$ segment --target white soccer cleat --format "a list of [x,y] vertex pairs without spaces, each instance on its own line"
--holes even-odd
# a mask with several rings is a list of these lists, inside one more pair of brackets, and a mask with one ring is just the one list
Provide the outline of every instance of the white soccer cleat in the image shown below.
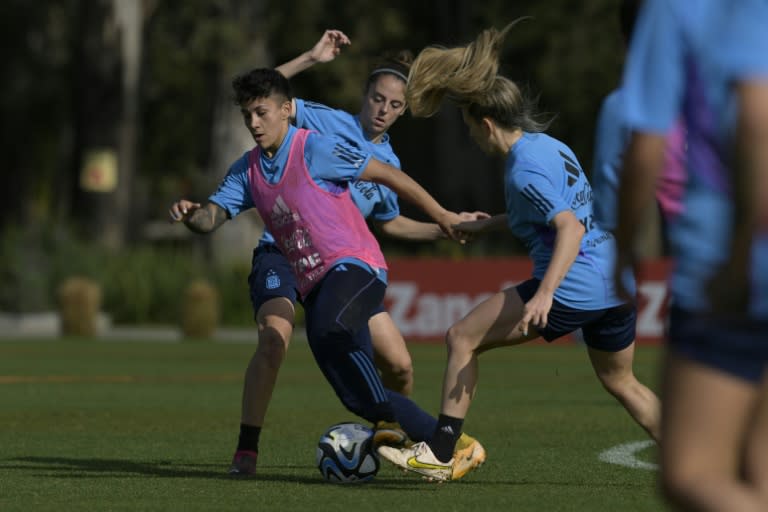
[[452,479],[453,471],[454,458],[447,462],[438,461],[426,442],[419,442],[408,448],[395,448],[387,446],[379,446],[378,451],[379,455],[399,467],[406,470],[418,473],[432,480],[444,481],[448,481]]

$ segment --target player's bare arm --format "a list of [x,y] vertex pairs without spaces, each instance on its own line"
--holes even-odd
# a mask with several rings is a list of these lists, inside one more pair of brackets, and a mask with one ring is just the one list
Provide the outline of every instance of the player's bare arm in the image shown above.
[[345,33],[339,30],[326,30],[316,44],[312,48],[293,59],[275,68],[287,78],[290,78],[312,66],[317,63],[323,63],[332,61],[341,52],[341,48],[352,43]]
[[172,222],[182,222],[192,231],[199,234],[208,233],[214,231],[228,220],[228,218],[225,210],[214,203],[208,203],[203,206],[199,203],[195,203],[187,200],[180,200],[173,204],[169,210]]
[[491,216],[483,212],[474,212],[476,215],[475,219],[467,220],[453,226],[455,230],[466,233],[480,233],[490,231],[496,231],[505,229],[507,225],[507,213]]
[[614,271],[614,281],[620,296],[625,299],[632,299],[625,287],[623,276],[624,269],[635,266],[635,243],[634,228],[641,223],[642,216],[654,199],[655,185],[662,168],[666,141],[664,134],[635,133],[631,139],[625,153],[623,170],[621,174],[618,196],[618,215],[617,224],[614,234],[616,240],[617,260]]
[[[448,238],[438,224],[418,221],[405,216],[400,215],[390,220],[376,224],[382,232],[391,237],[409,240],[413,240],[430,241]],[[485,219],[491,216],[484,212],[476,211],[474,212],[461,212],[457,215],[465,222],[471,222],[477,219]],[[466,240],[461,239],[462,243]]]
[[[345,33],[339,30],[326,30],[316,44],[309,50],[289,61],[282,64],[275,69],[289,79],[307,69],[318,63],[325,63],[334,60],[339,54],[343,46],[351,45],[351,41]],[[291,100],[291,112],[290,116],[291,120],[295,120],[296,114],[296,102],[295,98]]]
[[523,334],[527,335],[529,325],[542,328],[547,326],[548,314],[552,306],[555,291],[558,287],[578,255],[582,238],[586,230],[570,209],[557,214],[551,222],[557,232],[554,244],[554,248],[549,265],[534,296],[525,304],[523,317],[517,326]]
[[401,170],[383,163],[371,158],[358,179],[382,184],[393,190],[403,199],[419,207],[431,218],[436,221],[449,238],[456,240],[461,239],[461,235],[455,232],[451,226],[463,220],[459,215],[444,208],[420,185],[409,176]]
[[436,240],[442,238],[446,238],[440,226],[435,223],[422,222],[400,215],[388,221],[377,223],[377,225],[383,233],[394,238],[409,240]]

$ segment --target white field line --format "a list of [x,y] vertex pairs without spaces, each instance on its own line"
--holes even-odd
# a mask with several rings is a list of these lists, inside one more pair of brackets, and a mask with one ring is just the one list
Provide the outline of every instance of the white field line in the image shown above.
[[654,440],[645,440],[626,443],[612,447],[602,452],[598,455],[598,459],[604,462],[632,468],[654,471],[658,469],[658,464],[643,461],[636,458],[635,454],[655,444]]

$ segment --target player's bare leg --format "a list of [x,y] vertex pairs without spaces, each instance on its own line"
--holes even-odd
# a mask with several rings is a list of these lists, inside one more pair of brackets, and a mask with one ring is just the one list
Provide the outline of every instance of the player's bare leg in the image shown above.
[[635,343],[633,343],[621,351],[615,352],[602,351],[589,347],[588,352],[595,372],[605,389],[623,405],[632,417],[655,441],[659,442],[661,438],[661,426],[660,422],[661,404],[656,394],[643,384],[638,381],[633,372],[633,366]]
[[381,380],[385,387],[406,396],[410,396],[413,389],[413,366],[411,356],[407,348],[405,340],[389,314],[385,312],[380,312],[370,318],[369,325],[374,353],[374,361],[381,374]]
[[665,369],[662,426],[664,440],[661,446],[662,481],[664,493],[677,505],[687,510],[757,512],[766,510],[764,499],[753,486],[748,485],[742,476],[745,444],[759,390],[748,382],[679,357],[669,356]]
[[229,471],[233,475],[249,475],[254,473],[258,454],[257,446],[261,428],[264,422],[267,409],[273,393],[280,367],[283,362],[292,335],[295,312],[291,301],[283,297],[267,300],[258,310],[257,319],[259,337],[257,349],[251,359],[245,373],[242,399],[240,440]]

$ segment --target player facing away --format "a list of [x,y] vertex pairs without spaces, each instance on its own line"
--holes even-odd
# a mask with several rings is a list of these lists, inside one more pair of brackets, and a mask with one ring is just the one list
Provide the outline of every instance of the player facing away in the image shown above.
[[[249,475],[255,473],[261,432],[280,368],[283,362],[293,332],[297,284],[287,258],[280,252],[271,233],[265,231],[253,253],[252,270],[249,279],[250,294],[259,331],[258,346],[246,370],[243,389],[240,429],[237,446],[228,472],[233,475]],[[392,148],[387,131],[406,111],[405,90],[412,55],[402,52],[398,56],[381,58],[372,69],[365,84],[361,108],[357,115],[293,97],[290,117],[295,126],[341,137],[371,153],[378,160],[398,168],[400,163]],[[434,240],[446,236],[437,224],[416,221],[400,214],[397,195],[387,187],[373,182],[355,181],[349,188],[352,199],[365,218],[371,219],[387,236],[414,240]],[[413,365],[405,341],[389,315],[381,304],[368,321],[376,366],[380,372],[384,387],[409,397],[413,387]],[[332,61],[350,41],[342,31],[326,30],[314,47],[276,69],[289,79],[317,63]],[[472,441],[467,436],[459,442],[460,447],[468,446]]]
[[[384,388],[374,366],[368,320],[382,302],[386,284],[387,267],[380,249],[349,193],[349,183],[361,179],[383,184],[423,209],[453,239],[461,237],[452,227],[463,218],[441,207],[423,188],[400,170],[373,159],[370,153],[344,140],[293,127],[289,123],[292,95],[288,79],[274,69],[256,69],[235,78],[233,88],[246,125],[257,145],[234,162],[218,189],[204,206],[185,199],[175,202],[168,211],[172,219],[199,233],[211,232],[242,211],[255,206],[279,248],[290,264],[305,311],[308,342],[318,366],[346,408],[375,425],[375,444],[400,444],[429,437],[436,420],[403,395]],[[460,454],[464,473],[481,461],[471,455],[482,447],[474,440]]]
[[549,342],[581,328],[595,373],[603,385],[654,439],[659,440],[659,402],[655,394],[636,379],[632,371],[636,310],[617,296],[611,276],[615,258],[613,237],[593,222],[591,187],[571,148],[542,132],[546,125],[535,120],[532,107],[512,80],[497,75],[499,52],[511,24],[501,31],[485,30],[468,46],[448,49],[436,47],[425,48],[414,61],[409,78],[408,100],[414,116],[434,115],[444,97],[459,104],[471,137],[485,152],[506,158],[505,182],[506,214],[457,226],[462,231],[482,230],[505,225],[524,242],[535,265],[532,279],[491,296],[450,327],[447,334],[448,360],[443,382],[441,412],[433,435],[427,440],[404,449],[380,447],[379,454],[402,468],[439,480],[455,480],[453,449],[477,387],[479,354],[498,347],[515,345],[541,337]]
[[681,115],[687,128],[688,176],[680,219],[671,226],[673,266],[668,334],[662,378],[663,407],[660,461],[662,489],[671,503],[683,510],[756,512],[768,510],[768,279],[768,37],[768,3],[762,0],[702,0],[698,1],[646,0],[639,17],[624,73],[625,117],[633,133],[627,152],[619,192],[619,220],[616,233],[620,261],[631,262],[636,220],[651,199],[662,162],[665,134]]
[[[590,177],[595,197],[594,208],[595,220],[606,230],[613,231],[616,225],[619,176],[627,144],[631,135],[630,130],[623,118],[624,91],[621,86],[605,96],[598,116],[593,157],[593,165]],[[663,171],[657,184],[655,195],[660,214],[662,236],[665,249],[669,246],[668,228],[671,223],[675,221],[682,210],[682,196],[685,184],[685,160],[686,148],[684,123],[678,119],[667,135]],[[624,45],[628,47],[639,10],[644,0],[622,0],[619,9],[619,22]]]

